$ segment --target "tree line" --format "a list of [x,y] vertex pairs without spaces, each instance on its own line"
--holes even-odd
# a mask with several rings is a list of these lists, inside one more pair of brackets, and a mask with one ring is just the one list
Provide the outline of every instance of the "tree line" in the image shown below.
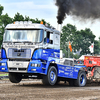
[[[63,51],[65,55],[65,57],[68,57],[68,53],[70,53],[70,57],[79,58],[79,56],[86,54],[91,54],[89,48],[89,47],[93,42],[94,44],[94,54],[97,54],[97,56],[100,52],[100,37],[99,40],[95,40],[95,36],[96,37],[93,33],[89,28],[87,28],[84,30],[77,30],[76,26],[70,24],[66,24],[68,25],[63,26],[61,34],[61,39],[60,37],[61,42],[60,43],[60,47]],[[0,5],[0,46],[1,46],[3,39],[4,29],[7,24],[12,23],[16,21],[32,21],[32,23],[40,23],[42,20],[44,24],[47,23],[44,19],[39,20],[38,18],[34,19],[30,18],[29,16],[25,16],[25,17],[19,13],[17,12],[14,17],[15,18],[8,17],[10,16],[6,13],[7,14],[3,15],[2,12],[4,9],[4,7]],[[69,41],[71,42],[72,50],[72,52],[69,51],[68,45]],[[50,25],[49,22],[48,24]]]
[[[61,41],[61,45],[60,43],[61,47],[60,48],[62,49],[65,55],[65,57],[68,57],[68,53],[70,53],[70,57],[78,58],[82,55],[92,54],[91,53],[89,47],[93,42],[94,44],[94,51],[93,55],[97,55],[100,54],[100,37],[99,40],[95,40],[95,36],[96,37],[93,33],[89,28],[87,28],[84,30],[77,30],[76,26],[70,24],[66,24],[68,25],[63,26],[61,34],[61,39],[60,37]],[[72,52],[70,52],[68,47],[69,43],[69,41],[71,42],[72,50]]]

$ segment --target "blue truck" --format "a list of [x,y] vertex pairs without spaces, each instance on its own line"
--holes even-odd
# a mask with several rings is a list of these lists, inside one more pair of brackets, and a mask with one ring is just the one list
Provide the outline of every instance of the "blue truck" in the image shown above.
[[9,73],[9,80],[13,83],[18,83],[24,78],[33,78],[42,79],[43,84],[48,85],[54,85],[58,83],[60,81],[68,81],[70,86],[71,85],[72,85],[81,87],[86,85],[86,80],[87,82],[85,67],[87,66],[81,65],[76,65],[74,64],[74,60],[69,58],[64,58],[60,59],[60,32],[55,29],[55,28],[45,25],[41,24],[33,23],[30,21],[26,22],[28,21],[21,22],[23,21],[18,22],[17,20],[17,22],[10,24],[8,24],[5,28],[5,32],[3,37],[3,41],[1,51],[0,70],[0,72],[5,72]]

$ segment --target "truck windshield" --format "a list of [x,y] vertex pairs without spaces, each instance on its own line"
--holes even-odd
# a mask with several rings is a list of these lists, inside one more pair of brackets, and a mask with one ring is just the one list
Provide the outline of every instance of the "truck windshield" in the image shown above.
[[5,42],[27,42],[25,41],[30,42],[36,42],[34,43],[42,42],[43,36],[43,30],[42,29],[40,30],[5,30],[4,41]]

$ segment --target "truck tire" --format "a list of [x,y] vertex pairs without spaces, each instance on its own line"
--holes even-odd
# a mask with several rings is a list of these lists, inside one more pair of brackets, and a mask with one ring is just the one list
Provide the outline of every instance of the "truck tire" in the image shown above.
[[22,79],[22,75],[18,73],[9,73],[9,80],[13,83],[19,83]]
[[48,70],[48,71],[47,75],[43,76],[43,77],[42,81],[44,85],[55,85],[57,81],[57,70],[54,66],[50,66]]
[[87,81],[86,74],[84,71],[80,71],[78,75],[78,77],[75,81],[74,79],[74,85],[80,87],[81,87],[85,86]]
[[57,80],[55,84],[58,85],[60,83],[60,79],[58,77]]

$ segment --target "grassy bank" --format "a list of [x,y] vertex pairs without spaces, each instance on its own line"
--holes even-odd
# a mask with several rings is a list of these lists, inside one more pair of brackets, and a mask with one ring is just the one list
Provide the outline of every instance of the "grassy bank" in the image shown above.
[[8,73],[3,73],[5,74],[0,74],[0,76],[8,76]]

